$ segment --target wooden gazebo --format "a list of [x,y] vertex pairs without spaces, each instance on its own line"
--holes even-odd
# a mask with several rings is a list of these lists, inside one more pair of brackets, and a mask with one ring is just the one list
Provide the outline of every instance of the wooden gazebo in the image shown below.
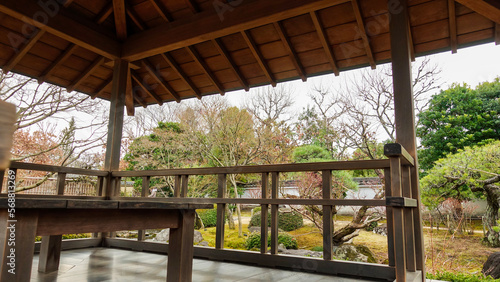
[[[228,173],[261,173],[265,184],[271,179],[269,199],[267,185],[263,185],[263,198],[247,202],[272,207],[271,254],[252,254],[223,250],[224,229],[218,225],[216,249],[195,248],[194,256],[284,267],[315,261],[316,268],[308,271],[379,279],[405,281],[408,272],[419,273],[420,280],[425,277],[422,230],[418,205],[419,198],[418,173],[412,91],[411,62],[417,56],[445,51],[457,52],[458,48],[490,42],[500,43],[500,0],[321,0],[165,0],[0,0],[0,65],[5,73],[11,71],[57,85],[111,102],[107,151],[104,171],[92,171],[18,163],[11,164],[11,169],[34,169],[58,172],[63,194],[65,173],[78,173],[98,176],[101,182],[96,196],[115,200],[118,192],[115,184],[120,177],[144,176],[143,197],[147,192],[148,179],[153,176],[170,175],[176,176],[176,203],[187,203],[195,199],[184,199],[188,175],[217,174],[219,178],[219,199],[203,199],[204,203],[217,203],[219,223],[224,221],[224,205],[238,200],[224,198],[225,178]],[[135,172],[118,172],[124,112],[133,115],[135,107],[182,100],[231,91],[297,79],[305,80],[309,77],[369,66],[373,67],[392,61],[394,86],[397,144],[386,147],[387,160],[327,163],[319,165],[282,165],[227,168]],[[335,204],[387,206],[389,231],[389,266],[332,261],[331,246],[332,219],[325,215],[324,260],[277,256],[277,222],[278,204],[302,204],[301,200],[278,199],[277,187],[279,172],[323,170],[323,200],[308,201],[323,206],[326,215]],[[386,200],[356,201],[332,199],[328,190],[331,170],[368,169],[386,169]],[[108,237],[90,240],[77,246],[103,245],[154,251],[159,251],[140,239],[134,243]],[[44,239],[51,246],[61,246],[61,241]],[[263,229],[263,240],[267,240],[267,228]]]

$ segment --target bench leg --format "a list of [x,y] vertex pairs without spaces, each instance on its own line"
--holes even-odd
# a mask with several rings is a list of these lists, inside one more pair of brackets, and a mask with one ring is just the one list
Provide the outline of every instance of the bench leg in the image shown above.
[[48,236],[43,236],[42,239],[40,251],[39,260],[38,271],[44,273],[52,272],[58,270],[60,258],[62,241],[62,235],[52,235]]
[[0,281],[30,281],[34,251],[35,240],[38,218],[38,212],[27,210],[17,210],[15,214],[15,221],[10,221],[9,215],[5,209],[0,212],[0,262],[1,274]]
[[195,211],[193,210],[181,210],[180,215],[179,228],[171,228],[169,238],[169,246],[167,268],[167,282],[185,282],[192,281],[193,248],[194,227]]

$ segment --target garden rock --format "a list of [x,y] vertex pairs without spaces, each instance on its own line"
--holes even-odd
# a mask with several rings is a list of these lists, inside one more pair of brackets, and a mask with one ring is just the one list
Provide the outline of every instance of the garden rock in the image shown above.
[[483,266],[482,273],[486,276],[490,276],[494,278],[495,279],[499,279],[500,277],[500,252],[495,252],[489,256],[487,260]]
[[278,252],[282,253],[287,250],[285,246],[283,244],[279,244],[278,247]]
[[[169,240],[169,228],[165,229],[164,229],[159,232],[154,239],[155,241],[164,242],[168,242]],[[199,231],[195,230],[194,231],[194,240],[193,238],[194,244],[197,244],[203,241],[204,239],[202,235]]]
[[344,245],[333,247],[334,256],[338,259],[352,261],[361,262],[365,262],[376,263],[373,253],[365,246],[357,246],[348,244],[344,244]]
[[373,233],[385,236],[387,236],[388,231],[387,230],[387,224],[382,224],[378,226],[373,229]]
[[203,246],[208,247],[209,245],[207,241],[203,241],[199,243],[198,246]]

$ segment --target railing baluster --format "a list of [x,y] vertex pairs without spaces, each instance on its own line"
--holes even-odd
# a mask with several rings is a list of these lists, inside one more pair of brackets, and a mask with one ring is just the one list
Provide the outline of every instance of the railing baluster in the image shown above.
[[103,195],[104,181],[104,177],[100,176],[99,175],[97,179],[96,196],[101,196]]
[[[271,254],[278,254],[278,211],[279,205],[277,204],[272,204],[271,207]],[[271,198],[274,199],[278,199],[279,177],[279,173],[277,172],[272,172],[271,175],[272,180],[271,193]]]
[[[262,254],[267,253],[268,245],[268,205],[266,204],[261,204],[261,252]],[[269,174],[267,173],[262,173],[262,187],[261,191],[262,195],[262,199],[267,199],[268,197],[268,190]]]
[[[402,282],[406,281],[406,258],[405,241],[404,218],[404,207],[393,207],[394,231],[394,241],[396,269],[396,279],[398,282]],[[399,157],[390,157],[391,184],[392,192],[392,196],[397,197],[402,197],[401,180],[401,161]]]
[[[150,177],[148,176],[144,176],[146,177],[142,177],[142,182],[141,197],[146,197],[149,195]],[[145,240],[146,230],[138,230],[138,241],[143,241]]]
[[[404,208],[404,223],[406,243],[407,269],[408,271],[415,272],[416,270],[416,265],[414,232],[413,213],[413,209],[409,208]],[[412,190],[410,176],[410,166],[402,166],[402,193],[404,197],[411,198],[412,196]]]
[[188,175],[182,175],[181,190],[180,197],[185,198],[183,197],[187,197],[188,189]]
[[[224,249],[224,239],[225,217],[225,208],[226,204],[218,203],[217,206],[217,215],[216,238],[216,249]],[[226,174],[218,174],[218,198],[225,199],[226,191]]]
[[[0,170],[0,194],[1,194],[5,193],[3,191],[3,185],[5,174],[5,170]],[[7,192],[6,190],[5,195]]]
[[56,184],[57,190],[57,195],[64,195],[65,190],[66,174],[67,173],[58,173],[57,176],[57,186]]
[[[387,233],[388,251],[389,266],[395,266],[394,249],[394,229],[393,212],[392,207],[386,206],[387,229]],[[391,176],[390,169],[384,169],[385,183],[385,197],[389,197],[392,196],[391,183]]]
[[[323,208],[323,260],[332,260],[332,251],[333,247],[332,236],[334,229],[333,221],[332,216],[332,205],[324,205]],[[322,193],[323,199],[327,199],[330,200],[332,196],[332,172],[329,170],[322,170]]]
[[174,178],[174,197],[180,197],[181,195],[181,179],[182,181],[181,175],[175,175]]

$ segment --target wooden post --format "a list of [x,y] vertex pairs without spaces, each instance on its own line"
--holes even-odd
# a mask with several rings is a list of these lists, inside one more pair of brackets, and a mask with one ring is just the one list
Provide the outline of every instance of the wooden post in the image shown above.
[[182,175],[181,190],[180,197],[184,198],[187,197],[188,187],[188,175]]
[[416,269],[422,271],[422,281],[425,282],[425,265],[424,256],[423,233],[420,208],[420,191],[418,177],[418,162],[416,148],[415,119],[414,114],[414,105],[411,70],[411,53],[410,38],[408,26],[409,24],[408,1],[396,1],[388,0],[388,6],[390,21],[391,52],[393,76],[395,119],[396,127],[396,142],[401,144],[415,160],[415,166],[411,167],[410,179],[412,190],[413,198],[417,199],[418,204],[418,208],[414,209],[414,223],[415,245]]
[[180,210],[179,228],[170,228],[169,243],[169,249],[168,254],[169,258],[167,264],[167,282],[173,282],[192,281],[192,273],[193,253],[194,251],[193,246],[195,210],[189,209],[191,210]]
[[180,197],[181,193],[181,182],[182,180],[181,175],[175,175],[174,180],[174,197]]
[[[261,253],[263,254],[267,253],[268,243],[268,205],[266,204],[261,204]],[[262,173],[262,199],[267,199],[268,197],[268,188],[269,174],[267,173]]]
[[[62,247],[62,235],[45,235],[47,236],[42,236],[42,240],[39,257],[38,271],[44,273],[52,272],[58,270],[60,259],[60,254]],[[66,178],[66,173],[58,173],[56,186],[57,188],[57,195],[64,195],[65,184]]]
[[[272,204],[271,207],[271,254],[277,254],[278,252],[278,211],[279,205],[277,204]],[[271,198],[274,199],[278,199],[279,177],[279,173],[277,172],[272,172],[271,175],[272,180],[271,187]]]
[[[0,194],[3,193],[3,183],[5,175],[5,170],[0,170]],[[7,193],[7,192],[8,191],[4,192]]]
[[[394,238],[395,260],[396,274],[396,282],[402,282],[406,281],[406,251],[405,240],[404,217],[404,207],[392,207],[393,212],[394,232],[393,234]],[[402,197],[401,184],[401,161],[399,157],[390,157],[391,185],[392,191],[392,195],[396,197]]]
[[[104,170],[111,171],[119,169],[120,153],[123,125],[124,114],[125,96],[127,85],[127,81],[129,74],[129,62],[118,58],[114,63],[112,89],[111,93],[110,108],[107,142],[105,159]],[[109,176],[106,181],[105,194],[107,199],[116,196],[116,190],[111,184],[112,180]]]
[[[150,176],[146,176],[142,178],[142,182],[141,197],[147,197],[149,194]],[[138,241],[143,241],[145,240],[146,230],[138,230]]]
[[[389,266],[395,266],[394,251],[395,253],[394,244],[394,225],[392,207],[386,207],[387,229],[388,252]],[[391,178],[390,169],[384,169],[385,181],[385,197],[389,197],[392,196],[391,185]]]
[[[413,209],[409,208],[404,208],[404,223],[406,242],[407,271],[416,272],[415,250],[414,235]],[[406,166],[403,166],[401,172],[402,170],[402,182],[403,196],[409,198],[413,197],[412,196],[410,176],[410,167]]]
[[[224,249],[224,239],[225,217],[225,208],[226,204],[218,203],[217,206],[217,215],[216,238],[216,244],[215,249]],[[218,198],[225,199],[227,181],[226,178],[226,174],[218,174]]]
[[[332,237],[334,231],[334,227],[332,217],[332,205],[324,205],[323,208],[323,260],[332,260],[332,250],[333,246]],[[323,170],[322,173],[322,195],[324,199],[330,200],[332,196],[332,172],[329,170]]]
[[100,176],[99,175],[97,179],[96,196],[101,196],[103,195],[104,181],[104,177]]

